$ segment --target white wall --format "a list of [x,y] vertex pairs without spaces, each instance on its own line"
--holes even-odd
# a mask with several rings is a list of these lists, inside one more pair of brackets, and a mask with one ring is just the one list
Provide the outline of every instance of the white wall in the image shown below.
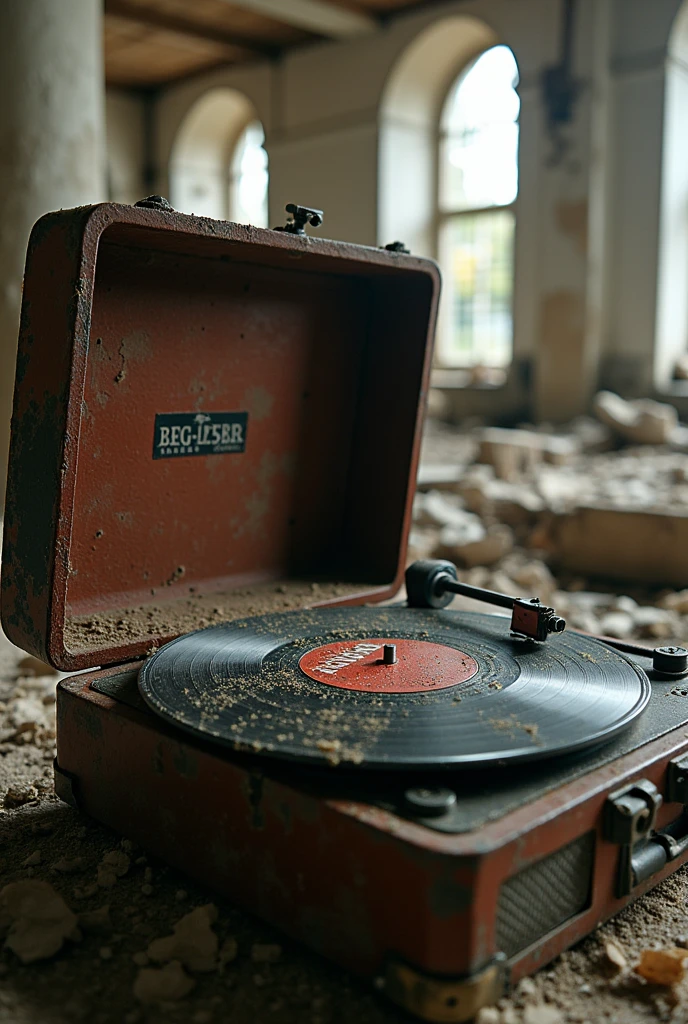
[[106,110],[107,168],[109,197],[112,201],[132,204],[145,197],[147,193],[144,179],[146,159],[145,138],[146,125],[144,100],[136,93],[110,89],[106,93]]

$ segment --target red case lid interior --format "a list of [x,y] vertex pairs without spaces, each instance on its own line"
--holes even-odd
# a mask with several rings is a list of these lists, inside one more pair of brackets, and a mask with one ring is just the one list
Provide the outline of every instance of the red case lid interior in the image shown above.
[[155,211],[109,205],[45,217],[33,231],[27,266],[14,415],[4,560],[3,622],[12,640],[67,669],[137,658],[157,643],[201,624],[261,609],[261,594],[279,594],[274,611],[282,605],[388,597],[400,583],[417,461],[420,419],[438,291],[438,273],[431,262],[384,252]]

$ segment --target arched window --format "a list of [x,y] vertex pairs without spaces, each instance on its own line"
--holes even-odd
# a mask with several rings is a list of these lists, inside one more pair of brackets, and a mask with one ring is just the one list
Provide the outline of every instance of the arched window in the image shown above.
[[268,156],[264,146],[264,132],[255,110],[247,98],[235,90],[217,87],[200,98],[187,114],[179,129],[172,150],[170,162],[170,196],[173,206],[180,211],[264,227],[268,225]]
[[482,53],[453,85],[445,101],[441,119],[438,194],[438,253],[443,272],[444,298],[438,345],[438,360],[445,366],[505,366],[510,362],[512,350],[512,321],[514,206],[518,188],[518,120],[520,103],[516,88],[519,76],[513,52],[505,45],[496,45]]
[[268,156],[264,146],[265,137],[263,127],[259,121],[253,121],[246,126],[235,145],[232,162],[229,197],[230,219],[240,223],[247,223],[262,227],[268,227]]

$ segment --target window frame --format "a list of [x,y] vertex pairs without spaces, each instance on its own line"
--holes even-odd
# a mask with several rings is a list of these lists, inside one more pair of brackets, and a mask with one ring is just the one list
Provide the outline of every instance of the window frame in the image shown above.
[[[435,252],[443,277],[448,276],[442,262],[443,250],[443,238],[449,222],[459,217],[484,215],[504,211],[511,211],[514,241],[511,257],[511,274],[512,284],[509,305],[512,326],[510,359],[502,366],[487,367],[491,370],[506,372],[513,361],[514,355],[513,315],[514,311],[515,255],[515,241],[518,201],[520,190],[520,179],[517,179],[517,188],[515,198],[508,203],[469,207],[446,207],[442,201],[442,179],[446,157],[446,145],[451,133],[443,122],[450,95],[461,83],[485,54],[497,47],[504,46],[509,49],[516,64],[516,58],[510,46],[502,42],[496,42],[474,55],[451,79],[449,86],[445,89],[436,122],[434,190],[434,214],[433,233]],[[479,362],[469,363],[446,362],[442,350],[448,348],[443,336],[451,330],[451,313],[445,306],[440,311],[437,327],[438,340],[435,348],[434,365],[439,370],[470,376]],[[519,126],[516,155],[518,168],[520,172],[520,106],[519,115],[515,122]]]

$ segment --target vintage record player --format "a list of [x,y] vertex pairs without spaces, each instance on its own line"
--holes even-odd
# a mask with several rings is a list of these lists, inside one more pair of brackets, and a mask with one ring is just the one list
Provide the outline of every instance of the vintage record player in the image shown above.
[[365,978],[406,1009],[430,1021],[464,1021],[683,863],[688,855],[688,654],[680,649],[625,650],[571,631],[533,596],[481,595],[510,609],[512,617],[455,611],[446,605],[463,587],[449,562],[415,563],[406,574],[408,602],[389,603],[401,587],[439,287],[437,267],[395,245],[379,250],[307,237],[303,226],[320,222],[319,212],[295,206],[286,229],[271,231],[176,214],[159,196],[132,207],[110,204],[47,215],[33,229],[27,259],[16,382],[3,555],[2,610],[4,629],[16,644],[63,670],[85,670],[59,683],[56,785],[60,796]]

